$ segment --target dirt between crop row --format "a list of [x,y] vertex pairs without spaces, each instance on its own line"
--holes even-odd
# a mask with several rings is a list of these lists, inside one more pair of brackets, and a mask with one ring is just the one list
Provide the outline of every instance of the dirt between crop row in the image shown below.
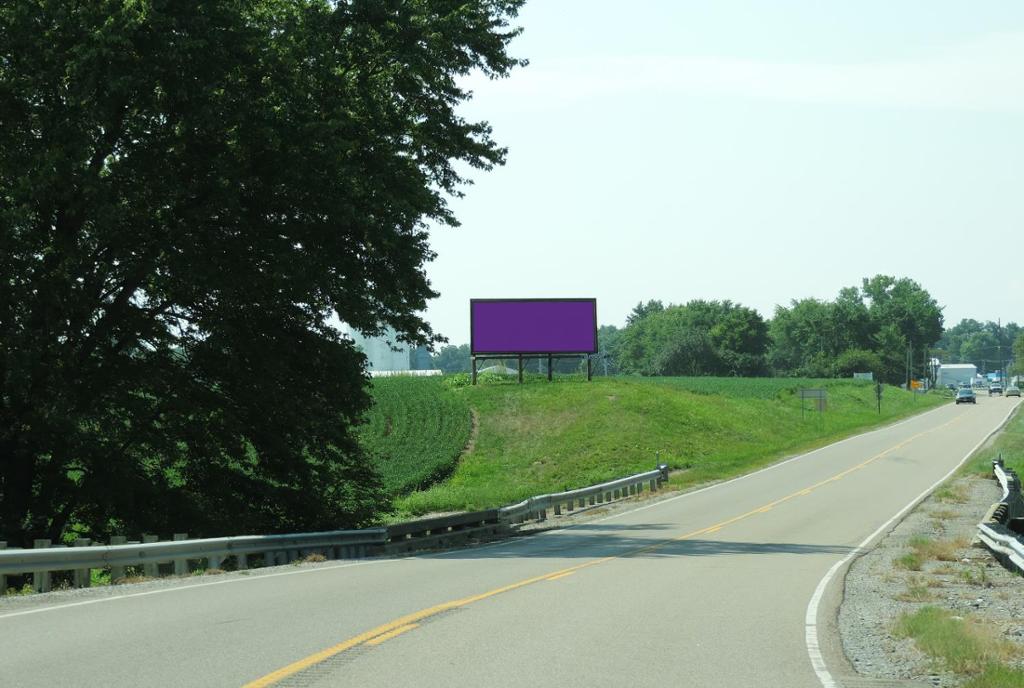
[[[846,576],[844,598],[839,615],[840,634],[846,656],[860,675],[881,679],[910,680],[941,687],[960,686],[968,678],[953,674],[918,650],[913,640],[894,637],[894,627],[900,616],[928,605],[950,610],[957,617],[979,620],[1008,640],[1022,648],[1014,664],[1024,669],[1024,577],[1005,569],[976,538],[976,528],[990,506],[1001,498],[997,481],[977,476],[958,478],[937,491],[914,510],[872,549],[853,563]],[[910,541],[923,538],[931,544],[932,556],[915,571],[916,562],[906,556],[913,552]]]

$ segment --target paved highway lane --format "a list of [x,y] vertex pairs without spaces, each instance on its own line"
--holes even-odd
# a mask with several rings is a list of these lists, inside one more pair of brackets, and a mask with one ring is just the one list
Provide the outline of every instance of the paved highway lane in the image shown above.
[[13,615],[0,608],[0,686],[178,685],[201,686],[508,686],[557,684],[818,687],[833,674],[841,686],[842,659],[829,644],[839,585],[830,585],[815,615],[829,673],[817,673],[808,654],[805,613],[820,581],[860,543],[948,472],[1005,419],[1018,400],[980,398],[977,407],[949,405],[883,429],[838,443],[752,475],[602,520],[526,538],[445,554],[289,571],[283,575],[243,577],[76,606],[57,607]]

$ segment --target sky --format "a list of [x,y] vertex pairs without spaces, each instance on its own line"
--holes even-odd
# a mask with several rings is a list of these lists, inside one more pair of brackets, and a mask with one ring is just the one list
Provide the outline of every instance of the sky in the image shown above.
[[840,289],[879,273],[915,279],[943,306],[947,328],[966,318],[1024,322],[1024,4],[1016,0],[965,1],[679,0],[531,0],[516,21],[524,29],[509,52],[531,62],[505,79],[465,78],[475,97],[460,110],[467,119],[489,121],[498,144],[508,147],[507,164],[488,172],[473,171],[464,198],[450,200],[461,227],[432,227],[431,245],[437,256],[426,272],[439,295],[424,314],[434,329],[455,344],[468,343],[470,298],[597,297],[599,323],[620,326],[638,301],[733,300],[770,318],[778,306],[800,298],[834,299]]

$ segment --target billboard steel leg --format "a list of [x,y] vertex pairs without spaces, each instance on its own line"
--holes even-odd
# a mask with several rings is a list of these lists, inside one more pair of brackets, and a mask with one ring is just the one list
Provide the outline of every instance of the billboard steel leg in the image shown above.
[[588,382],[592,380],[592,364],[591,357],[587,354],[587,378]]
[[477,361],[475,356],[471,357],[472,379],[472,385],[477,385]]
[[552,380],[552,356],[549,354],[547,358],[547,378],[550,383]]
[[522,354],[519,354],[518,359],[518,381],[521,385],[523,381],[523,358]]

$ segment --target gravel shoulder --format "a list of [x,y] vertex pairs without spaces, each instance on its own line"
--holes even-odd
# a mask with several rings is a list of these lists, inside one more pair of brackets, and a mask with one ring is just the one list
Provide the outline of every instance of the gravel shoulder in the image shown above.
[[[1024,578],[1003,568],[984,546],[975,542],[976,527],[990,506],[999,500],[1001,494],[997,481],[978,476],[957,477],[927,498],[869,552],[858,558],[850,567],[845,579],[844,599],[839,610],[839,630],[845,654],[856,671],[865,678],[914,681],[941,687],[960,686],[968,679],[945,670],[916,648],[913,640],[893,637],[893,627],[899,617],[929,604],[949,610],[959,617],[978,619],[1023,650],[1015,665],[1024,669]],[[897,561],[912,551],[910,543],[915,537],[948,544],[942,560],[927,560],[918,572]]]

